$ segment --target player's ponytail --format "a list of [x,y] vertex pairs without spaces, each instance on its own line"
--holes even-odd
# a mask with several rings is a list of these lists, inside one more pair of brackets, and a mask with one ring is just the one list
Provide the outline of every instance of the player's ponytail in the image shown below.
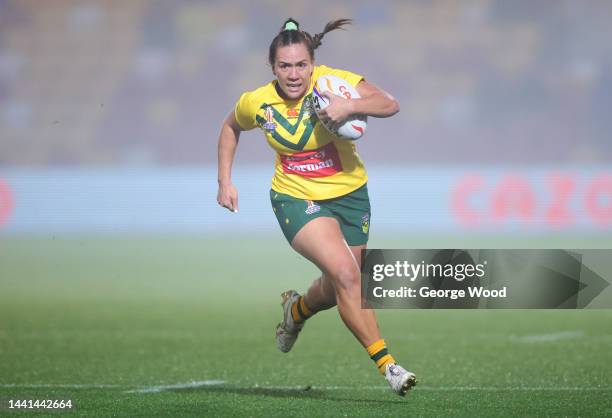
[[343,29],[343,26],[353,23],[351,19],[340,19],[331,21],[326,24],[323,32],[311,36],[308,32],[303,31],[299,29],[299,23],[292,18],[288,18],[282,25],[279,33],[272,41],[269,48],[269,62],[273,67],[278,47],[301,43],[305,45],[309,53],[311,59],[314,60],[314,50],[322,44],[322,40],[326,33],[338,29]]
[[[338,29],[344,29],[343,26],[347,25],[352,23],[352,19],[338,19],[328,22],[325,26],[323,32],[316,34],[312,37],[311,36],[313,50],[318,48],[322,44],[322,40],[326,33]],[[309,37],[311,35],[307,34]]]

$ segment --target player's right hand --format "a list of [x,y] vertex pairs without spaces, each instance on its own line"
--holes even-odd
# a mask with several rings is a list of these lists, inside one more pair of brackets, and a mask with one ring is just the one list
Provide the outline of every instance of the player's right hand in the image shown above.
[[226,208],[234,213],[238,212],[238,194],[236,189],[232,183],[220,183],[218,190],[217,201],[219,205]]

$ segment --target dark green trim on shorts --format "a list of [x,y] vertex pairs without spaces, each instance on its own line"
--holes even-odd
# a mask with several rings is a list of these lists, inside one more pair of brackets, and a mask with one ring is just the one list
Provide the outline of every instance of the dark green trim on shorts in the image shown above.
[[299,199],[289,195],[270,190],[270,197],[273,209],[283,233],[290,244],[297,233],[309,221],[318,217],[332,217],[338,221],[342,232],[349,246],[364,245],[368,242],[371,213],[367,184],[365,184],[349,194],[330,199],[314,201]]

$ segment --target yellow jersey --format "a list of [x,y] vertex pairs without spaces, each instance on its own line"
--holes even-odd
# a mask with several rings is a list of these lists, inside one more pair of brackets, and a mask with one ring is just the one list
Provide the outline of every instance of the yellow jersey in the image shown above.
[[312,200],[323,200],[345,195],[357,189],[367,182],[367,173],[353,141],[341,139],[329,132],[318,120],[310,104],[313,86],[317,79],[324,75],[333,75],[341,77],[355,87],[363,78],[361,75],[320,65],[314,67],[309,89],[301,100],[286,100],[277,95],[275,80],[255,90],[243,93],[235,107],[235,118],[243,130],[250,130],[258,127],[264,131],[268,143],[276,152],[275,173],[272,180],[272,190],[301,199]]

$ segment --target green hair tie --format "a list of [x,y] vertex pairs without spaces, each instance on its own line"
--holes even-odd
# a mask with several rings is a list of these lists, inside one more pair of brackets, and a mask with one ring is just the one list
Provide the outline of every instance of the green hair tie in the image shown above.
[[285,25],[284,30],[287,31],[298,30],[298,27],[296,23],[292,21],[285,23]]

